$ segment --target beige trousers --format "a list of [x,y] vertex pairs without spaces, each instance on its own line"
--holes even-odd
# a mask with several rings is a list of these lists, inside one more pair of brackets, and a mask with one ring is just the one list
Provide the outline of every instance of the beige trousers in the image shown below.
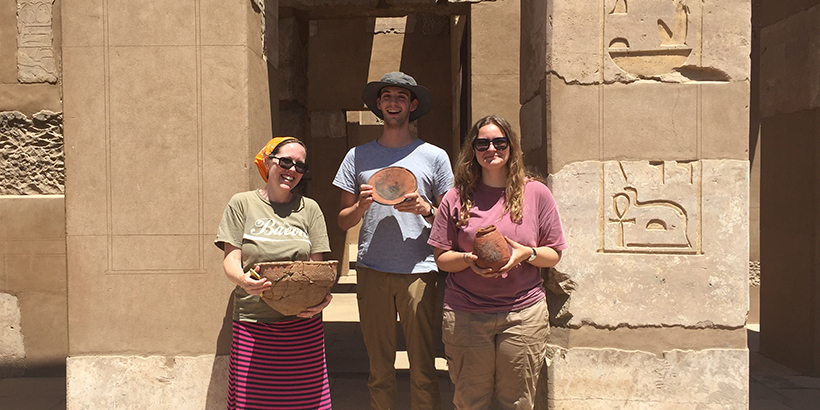
[[459,410],[483,410],[492,408],[494,399],[498,409],[532,410],[538,377],[545,359],[546,342],[549,331],[548,310],[544,299],[533,305],[518,311],[481,314],[458,311],[445,310],[443,314],[442,334],[451,379],[454,385],[454,409]]
[[376,410],[396,410],[397,398],[397,384],[394,364],[396,355],[397,341],[395,322],[397,313],[405,336],[410,369],[411,410],[440,410],[441,406],[435,363],[435,350],[433,340],[433,330],[435,314],[437,272],[418,274],[393,274],[357,266],[357,295],[361,327],[370,362],[368,383],[372,408]]

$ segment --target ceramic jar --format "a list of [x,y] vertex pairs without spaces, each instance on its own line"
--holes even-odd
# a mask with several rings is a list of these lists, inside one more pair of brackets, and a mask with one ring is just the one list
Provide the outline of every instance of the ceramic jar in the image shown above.
[[479,257],[476,263],[479,267],[486,268],[491,268],[496,272],[507,263],[511,256],[508,244],[502,234],[498,232],[494,224],[477,230],[473,246],[473,253]]

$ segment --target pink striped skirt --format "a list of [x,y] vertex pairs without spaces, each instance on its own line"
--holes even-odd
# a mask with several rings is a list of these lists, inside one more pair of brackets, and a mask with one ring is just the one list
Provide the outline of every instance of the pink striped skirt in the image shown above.
[[269,323],[258,323],[234,321],[229,376],[228,409],[305,410],[312,409],[331,410],[331,400],[326,365],[323,326],[320,318]]

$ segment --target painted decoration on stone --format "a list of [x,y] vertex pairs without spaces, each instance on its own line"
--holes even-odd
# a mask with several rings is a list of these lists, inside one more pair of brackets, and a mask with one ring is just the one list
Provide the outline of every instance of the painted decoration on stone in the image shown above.
[[696,23],[700,13],[700,7],[690,7],[685,0],[608,0],[605,21],[605,40],[608,47],[608,54],[617,67],[626,72],[641,77],[647,77],[665,74],[686,65],[693,53],[699,27]]
[[604,163],[604,186],[602,204],[602,251],[606,253],[630,253],[701,254],[700,236],[701,170],[699,162],[651,161],[612,161]]
[[22,83],[57,83],[57,72],[54,53],[52,45],[52,7],[54,0],[17,0],[17,48],[18,81]]

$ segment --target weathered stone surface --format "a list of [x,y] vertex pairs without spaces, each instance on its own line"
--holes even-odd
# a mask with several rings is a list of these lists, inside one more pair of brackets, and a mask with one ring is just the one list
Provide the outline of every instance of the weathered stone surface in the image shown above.
[[645,410],[668,409],[747,409],[749,404],[748,387],[748,351],[744,349],[712,349],[697,351],[669,351],[660,356],[644,352],[609,349],[592,349],[578,348],[568,350],[558,349],[548,370],[550,403],[557,409]]
[[20,308],[17,297],[4,293],[0,293],[0,377],[21,376],[24,371],[24,362],[26,354],[21,326],[21,315]]
[[62,114],[43,111],[38,113],[30,120],[24,114],[13,112],[0,112],[0,195],[60,194],[64,192],[65,174],[62,123]]
[[58,76],[52,42],[52,6],[55,0],[17,0],[17,18],[18,35],[17,48],[18,80],[22,83],[38,83],[43,82],[56,83]]
[[280,73],[279,80],[279,99],[283,101],[294,101],[303,106],[307,105],[308,64],[307,57],[307,23],[293,16],[279,18],[279,69]]
[[68,410],[94,409],[146,409],[150,408],[165,409],[224,409],[226,401],[229,357],[205,355],[201,356],[150,356],[146,357],[130,356],[77,356],[67,358],[67,391],[66,406]]
[[739,327],[744,326],[748,304],[748,162],[732,160],[680,161],[619,161],[575,163],[565,167],[552,177],[552,189],[559,207],[569,247],[556,269],[572,278],[578,284],[571,297],[569,326],[591,325],[608,328],[623,326]]
[[760,41],[761,50],[765,50],[760,59],[760,77],[766,80],[760,82],[760,113],[762,117],[769,117],[778,114],[789,113],[820,107],[820,42],[820,27],[817,23],[820,19],[820,4],[795,14],[761,30]]
[[310,113],[311,138],[339,138],[347,136],[346,126],[347,122],[345,112],[338,111],[314,111]]
[[[749,79],[750,25],[751,4],[747,1],[739,0],[715,5],[683,0],[659,0],[629,3],[625,0],[606,0],[602,11],[600,3],[560,0],[553,3],[547,11],[550,17],[546,39],[547,70],[556,73],[568,83],[592,84],[603,82],[630,82],[640,78],[649,78],[672,82],[704,81],[742,81]],[[527,20],[531,26],[523,30],[538,32],[543,24],[536,16]],[[528,9],[539,10],[542,5],[530,4]]]

